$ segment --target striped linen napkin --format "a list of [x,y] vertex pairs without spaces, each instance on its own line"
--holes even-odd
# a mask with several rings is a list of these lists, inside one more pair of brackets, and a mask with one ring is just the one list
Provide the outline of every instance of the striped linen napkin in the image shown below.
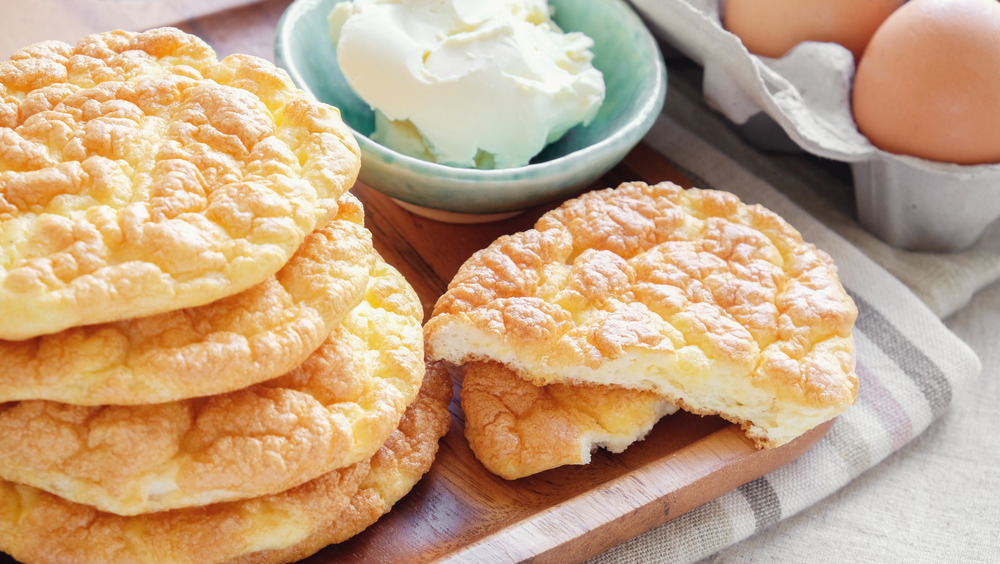
[[[693,100],[683,95],[684,87],[672,79],[664,112],[645,141],[690,178],[697,187],[729,190],[748,203],[759,203],[783,216],[805,236],[835,258],[843,284],[857,303],[859,314],[854,333],[860,386],[857,403],[839,417],[826,436],[799,459],[592,559],[593,564],[635,562],[688,562],[702,559],[770,527],[829,496],[916,437],[950,407],[955,390],[971,383],[982,369],[976,354],[945,327],[936,314],[909,288],[862,251],[719,148],[716,137],[710,143],[687,126],[712,127],[713,116]],[[738,145],[740,141],[729,139],[730,146]]]

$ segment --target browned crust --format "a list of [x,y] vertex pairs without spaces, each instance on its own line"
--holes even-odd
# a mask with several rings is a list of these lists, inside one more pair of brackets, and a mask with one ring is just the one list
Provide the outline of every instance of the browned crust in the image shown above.
[[537,386],[500,364],[492,362],[470,362],[463,366],[461,403],[465,418],[464,433],[473,452],[488,470],[506,479],[515,479],[565,465],[590,463],[590,452],[603,445],[614,452],[620,452],[633,442],[643,439],[661,417],[676,410],[665,399],[650,391],[591,384],[553,384]]
[[539,384],[570,381],[613,384],[653,390],[697,413],[715,413],[745,424],[760,446],[777,446],[852,405],[859,385],[854,370],[852,328],[858,310],[840,283],[834,262],[779,216],[761,206],[743,204],[735,195],[715,190],[683,189],[671,183],[652,185],[633,181],[614,188],[590,192],[542,216],[533,229],[500,238],[470,258],[459,270],[425,326],[427,353],[459,365],[474,360],[496,360]]
[[0,341],[0,356],[5,364],[0,374],[0,401],[41,399],[81,405],[125,405],[158,403],[229,392],[274,378],[302,363],[362,299],[375,258],[370,233],[364,228],[362,204],[348,192],[340,199],[338,217],[308,237],[289,262],[276,275],[243,292],[205,305],[139,318],[75,328],[23,341]]
[[406,412],[397,432],[390,436],[381,450],[370,460],[371,470],[359,487],[347,509],[326,529],[318,532],[299,544],[283,551],[267,551],[236,560],[242,564],[270,564],[296,561],[311,555],[328,545],[340,543],[360,534],[390,511],[395,504],[407,494],[430,469],[438,451],[439,439],[447,433],[452,419],[448,408],[452,398],[452,384],[450,375],[441,363],[428,361],[426,378],[417,402]]
[[203,564],[213,562],[271,563],[295,561],[310,555],[326,545],[348,538],[371,524],[411,488],[430,467],[436,455],[439,438],[447,431],[450,419],[451,382],[446,372],[430,369],[417,399],[410,405],[399,426],[374,458],[330,473],[282,493],[242,501],[128,517],[104,513],[83,505],[75,504],[30,487],[0,481],[0,549],[22,561],[38,563],[101,562],[106,564],[148,562]]
[[128,406],[78,406],[42,401],[0,404],[0,477],[48,490],[63,497],[107,511],[126,515],[264,495],[284,490],[329,471],[371,457],[397,425],[404,410],[417,394],[424,371],[420,303],[413,290],[397,270],[378,259],[364,299],[305,362],[277,379],[226,394],[159,404]]
[[117,31],[86,36],[75,45],[47,41],[21,50],[0,64],[0,219],[2,225],[0,279],[0,339],[19,340],[75,326],[146,315],[204,304],[258,284],[283,266],[308,234],[327,223],[337,210],[337,199],[353,185],[361,163],[357,143],[335,108],[312,101],[276,66],[257,58],[235,55],[220,61],[205,42],[171,27],[137,33]]

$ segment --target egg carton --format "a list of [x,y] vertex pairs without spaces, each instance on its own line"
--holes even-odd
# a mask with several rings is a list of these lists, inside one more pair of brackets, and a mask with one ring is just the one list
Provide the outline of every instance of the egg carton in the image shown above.
[[858,131],[851,112],[851,87],[855,68],[852,54],[844,47],[832,43],[804,42],[780,58],[761,57],[750,54],[737,37],[723,28],[720,16],[723,0],[629,0],[658,36],[704,68],[703,91],[707,103],[728,118],[753,142],[764,149],[778,147],[790,140],[801,150],[833,160],[849,163],[853,174],[858,220],[864,227],[889,244],[906,250],[952,252],[972,246],[991,223],[1000,218],[1000,165],[961,165],[931,161],[880,150]]

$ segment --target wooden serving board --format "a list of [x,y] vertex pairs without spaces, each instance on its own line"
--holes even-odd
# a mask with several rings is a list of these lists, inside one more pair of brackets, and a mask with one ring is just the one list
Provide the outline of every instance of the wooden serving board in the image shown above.
[[[736,426],[716,417],[700,417],[681,412],[662,419],[646,439],[615,456],[599,450],[590,465],[559,468],[515,481],[506,481],[487,472],[474,457],[463,435],[463,417],[457,397],[461,379],[456,373],[451,429],[441,442],[435,465],[414,489],[378,522],[350,541],[324,549],[304,562],[312,564],[418,562],[467,562],[476,564],[531,561],[577,562],[585,560],[781,466],[805,452],[825,434],[833,422],[822,425],[781,448],[758,451]],[[406,276],[422,299],[426,317],[461,264],[475,251],[488,245],[498,236],[530,228],[539,215],[558,204],[531,210],[506,221],[484,224],[446,224],[410,214],[388,198],[360,184],[353,191],[365,205],[367,225],[372,232],[379,253]],[[668,179],[686,187],[691,184],[651,149],[641,144],[619,165],[591,188],[613,187],[624,181],[641,180],[653,183]],[[0,552],[0,564],[14,561]]]
[[[715,417],[700,417],[680,412],[662,419],[646,439],[616,456],[599,450],[590,465],[559,468],[510,482],[490,474],[476,460],[463,435],[464,418],[458,400],[460,376],[453,373],[455,385],[451,430],[442,440],[436,461],[430,472],[388,515],[357,537],[319,552],[305,562],[316,564],[355,562],[464,562],[477,563],[535,561],[575,562],[587,559],[779,467],[804,453],[827,432],[830,422],[777,449],[757,451],[737,426]],[[379,252],[408,278],[423,301],[426,317],[458,268],[472,253],[490,244],[497,236],[530,228],[540,215],[558,203],[532,210],[505,221],[480,224],[450,224],[429,220],[405,211],[388,198],[360,184],[353,190],[366,207],[366,221]],[[669,180],[688,187],[691,183],[649,147],[640,144],[626,159],[591,188],[613,187],[624,181],[641,180],[652,183]]]
[[482,564],[535,561],[568,563],[585,560],[711,500],[790,461],[806,451],[826,433],[832,422],[825,423],[781,448],[757,451],[736,426],[714,417],[700,417],[680,412],[661,421],[646,439],[617,456],[598,451],[590,465],[565,467],[509,482],[490,474],[477,462],[462,436],[462,418],[455,402],[453,406],[453,425],[441,444],[436,463],[422,481],[381,520],[348,542],[326,548],[304,562],[309,564],[455,562]]

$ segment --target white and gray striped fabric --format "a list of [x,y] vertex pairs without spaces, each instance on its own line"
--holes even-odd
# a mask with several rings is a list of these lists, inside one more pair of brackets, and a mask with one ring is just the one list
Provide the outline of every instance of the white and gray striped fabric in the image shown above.
[[[703,559],[769,528],[834,493],[918,436],[951,407],[955,389],[969,385],[982,369],[977,355],[948,329],[920,296],[833,228],[861,237],[851,219],[811,195],[807,187],[793,185],[802,178],[766,168],[775,165],[747,146],[697,99],[689,84],[672,79],[664,112],[645,141],[700,187],[731,191],[749,203],[759,203],[782,215],[811,241],[834,257],[843,283],[858,305],[859,314],[854,333],[860,389],[857,403],[841,416],[822,440],[798,459],[593,559],[592,564],[647,562],[689,562]],[[817,210],[824,218],[823,222],[792,201],[789,195]],[[825,561],[818,553],[815,561]]]

